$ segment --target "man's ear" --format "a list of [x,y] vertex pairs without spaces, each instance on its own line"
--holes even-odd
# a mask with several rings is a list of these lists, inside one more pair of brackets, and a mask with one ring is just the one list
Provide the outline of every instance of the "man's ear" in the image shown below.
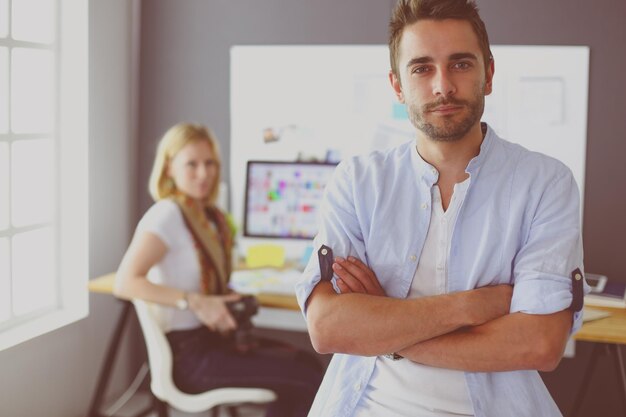
[[492,84],[495,71],[495,62],[493,58],[493,56],[490,60],[489,68],[486,74],[485,92],[485,96],[491,94],[493,86]]
[[405,103],[400,80],[394,73],[391,69],[389,72],[389,79],[392,87],[399,102],[403,104]]

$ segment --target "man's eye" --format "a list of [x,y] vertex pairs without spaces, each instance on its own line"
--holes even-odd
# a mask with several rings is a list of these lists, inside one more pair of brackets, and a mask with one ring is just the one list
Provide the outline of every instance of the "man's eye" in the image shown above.
[[186,165],[191,168],[195,168],[197,167],[197,163],[194,161],[188,161]]
[[418,66],[413,68],[412,73],[419,74],[424,73],[428,71],[428,67],[426,66]]
[[470,63],[466,62],[459,62],[455,64],[454,63],[454,68],[457,69],[467,69],[471,67]]

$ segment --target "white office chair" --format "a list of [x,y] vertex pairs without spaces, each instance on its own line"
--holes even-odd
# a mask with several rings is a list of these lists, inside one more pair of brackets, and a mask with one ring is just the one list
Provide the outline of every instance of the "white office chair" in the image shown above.
[[[186,412],[200,412],[214,409],[214,413],[219,405],[231,405],[245,403],[266,403],[274,401],[277,397],[272,390],[257,388],[220,388],[197,394],[188,394],[181,391],[175,386],[172,377],[172,354],[170,346],[156,317],[154,309],[155,305],[137,299],[133,301],[143,333],[147,349],[151,378],[151,390],[156,398],[176,409]],[[167,405],[157,403],[159,416],[167,416]]]

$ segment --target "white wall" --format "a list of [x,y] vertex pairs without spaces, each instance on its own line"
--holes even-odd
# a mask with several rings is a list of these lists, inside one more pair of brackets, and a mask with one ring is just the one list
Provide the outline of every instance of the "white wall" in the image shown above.
[[[115,270],[134,227],[136,184],[133,162],[136,156],[133,129],[134,112],[131,103],[131,19],[135,1],[117,0],[91,0],[90,5],[90,143],[90,200],[90,273],[92,277]],[[91,295],[90,300],[90,316],[84,320],[9,349],[0,353],[0,417],[85,417],[108,338],[119,310],[119,303],[109,296]],[[123,362],[116,372],[116,381],[126,381],[134,369],[126,369]],[[126,359],[125,363],[136,362]]]

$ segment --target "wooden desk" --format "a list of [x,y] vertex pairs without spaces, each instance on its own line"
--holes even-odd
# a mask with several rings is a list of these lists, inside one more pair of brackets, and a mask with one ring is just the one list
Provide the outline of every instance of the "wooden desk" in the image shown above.
[[581,329],[574,337],[576,341],[579,341],[620,344],[626,345],[626,309],[602,307],[594,307],[589,308],[610,312],[612,316],[590,322],[584,323]]
[[626,371],[624,365],[624,361],[621,350],[621,345],[626,345],[626,309],[599,307],[593,307],[593,309],[601,310],[609,312],[611,316],[590,322],[584,323],[580,331],[573,337],[577,341],[593,342],[594,345],[590,359],[583,376],[583,382],[576,396],[570,417],[574,417],[578,415],[584,398],[588,388],[594,370],[598,360],[602,355],[607,354],[615,361],[616,370],[621,387],[623,411],[626,415]]
[[[255,294],[261,306],[273,308],[279,308],[296,311],[301,311],[297,303],[295,296],[284,295],[280,294]],[[108,294],[112,294],[115,276],[115,273],[111,273],[89,281],[88,285],[89,291],[99,293]]]

